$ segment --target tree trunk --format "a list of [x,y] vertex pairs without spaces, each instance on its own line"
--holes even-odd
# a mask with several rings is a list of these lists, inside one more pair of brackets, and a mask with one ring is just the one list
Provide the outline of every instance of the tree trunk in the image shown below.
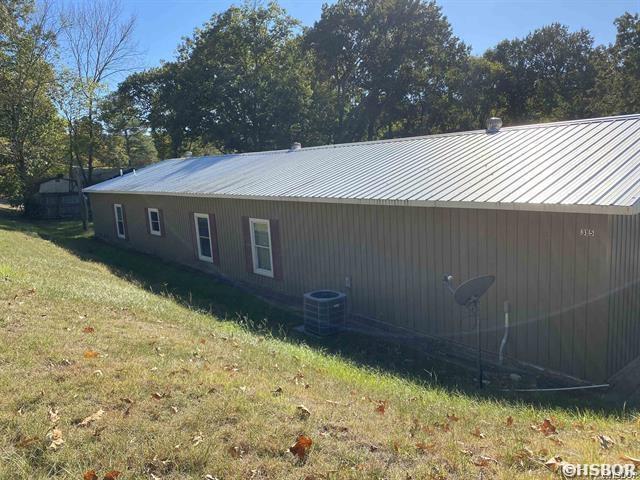
[[94,142],[94,135],[93,112],[93,99],[90,95],[89,102],[88,116],[89,124],[89,132],[88,155],[88,170],[87,174],[88,178],[88,183],[91,184],[92,182],[93,168]]

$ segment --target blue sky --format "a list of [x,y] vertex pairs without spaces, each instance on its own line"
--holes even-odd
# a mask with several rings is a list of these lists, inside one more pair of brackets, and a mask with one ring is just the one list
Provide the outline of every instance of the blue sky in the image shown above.
[[[608,44],[615,39],[614,19],[626,11],[637,13],[640,9],[640,0],[439,0],[439,4],[452,25],[454,33],[470,46],[475,54],[480,54],[503,39],[525,36],[529,31],[555,21],[568,25],[573,30],[584,27],[590,30],[597,43]],[[242,1],[210,0],[122,0],[126,12],[135,14],[137,18],[136,38],[142,54],[140,62],[142,68],[157,66],[161,60],[172,60],[177,46],[183,36],[190,35],[196,26],[201,26],[213,13],[222,11],[232,4],[237,4]],[[320,16],[323,0],[280,0],[280,4],[293,16],[306,25],[312,25]]]

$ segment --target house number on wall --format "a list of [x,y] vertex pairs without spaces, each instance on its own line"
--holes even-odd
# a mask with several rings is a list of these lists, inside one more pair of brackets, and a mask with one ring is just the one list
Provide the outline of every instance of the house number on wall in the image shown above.
[[595,235],[595,230],[590,228],[581,228],[579,234],[580,232],[580,236],[589,237],[594,237]]

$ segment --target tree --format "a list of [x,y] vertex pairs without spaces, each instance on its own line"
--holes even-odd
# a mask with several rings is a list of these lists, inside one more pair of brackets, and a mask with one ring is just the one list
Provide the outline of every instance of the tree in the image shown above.
[[501,42],[493,49],[486,52],[485,59],[500,64],[506,73],[498,84],[498,89],[506,94],[507,106],[505,113],[506,120],[515,123],[534,120],[583,118],[589,114],[589,92],[595,84],[596,73],[593,63],[593,40],[588,31],[583,29],[576,32],[570,32],[566,26],[555,23],[533,31],[525,39],[505,40]]
[[596,86],[591,93],[592,110],[595,115],[610,115],[630,113],[637,113],[640,109],[640,15],[636,14],[625,13],[614,21],[617,29],[616,42],[608,47],[601,47],[596,50],[594,63],[597,74]]
[[254,8],[245,3],[242,7],[232,7],[220,14],[214,15],[209,22],[182,46],[180,60],[184,67],[179,76],[176,89],[181,91],[189,119],[196,120],[193,124],[185,123],[191,135],[200,135],[204,143],[210,143],[225,151],[246,151],[288,147],[292,141],[304,135],[306,107],[311,93],[308,71],[305,67],[305,58],[295,37],[298,22],[290,17],[275,3]]
[[194,84],[184,72],[184,64],[180,62],[167,62],[163,66],[129,76],[118,88],[118,95],[125,98],[143,125],[150,130],[157,153],[160,158],[178,157],[188,150],[198,150],[198,146],[201,142],[198,135],[200,118],[199,110],[205,102],[200,86]]
[[51,22],[52,17],[49,5],[43,2],[36,11],[34,3],[28,0],[14,0],[0,4],[0,110],[0,191],[15,205],[22,205],[28,214],[29,201],[38,179],[62,167],[62,153],[59,148],[62,143],[63,128],[50,97],[55,81],[51,60],[55,54],[56,34]]
[[121,143],[124,150],[125,159],[125,165],[130,167],[143,165],[154,161],[157,157],[152,141],[146,133],[142,121],[138,118],[136,110],[130,98],[121,94],[114,92],[103,101],[100,108],[101,112],[100,119],[105,126],[106,132],[111,138],[110,144],[117,145]]
[[78,145],[79,123],[83,115],[84,109],[84,97],[79,79],[71,71],[63,68],[58,74],[53,92],[52,99],[58,109],[63,114],[66,125],[68,144],[67,150],[68,158],[69,177],[73,179],[73,167],[75,162],[78,165],[85,184],[86,184],[86,175],[84,169],[82,169],[82,162]]
[[95,120],[104,83],[117,74],[130,70],[137,56],[133,36],[135,17],[124,18],[121,4],[114,0],[94,0],[90,2],[72,4],[64,16],[66,46],[72,67],[80,82],[85,101],[89,140],[87,146],[87,181],[91,184],[95,158],[96,140]]
[[454,71],[463,68],[468,56],[468,48],[452,34],[450,26],[436,3],[419,0],[340,0],[334,4],[324,6],[321,18],[306,35],[306,43],[313,52],[317,61],[315,73],[326,80],[334,91],[336,120],[333,124],[335,138],[342,141],[368,139],[420,133],[436,132],[456,126],[446,111],[460,99],[450,80]]

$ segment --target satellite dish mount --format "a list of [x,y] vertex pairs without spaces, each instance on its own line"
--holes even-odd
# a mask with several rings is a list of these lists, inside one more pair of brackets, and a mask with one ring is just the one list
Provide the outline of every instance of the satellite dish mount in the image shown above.
[[443,278],[443,282],[452,294],[456,303],[461,306],[465,307],[472,315],[476,323],[477,347],[478,388],[483,388],[483,375],[481,345],[481,333],[479,313],[479,305],[480,299],[492,285],[496,278],[492,275],[485,275],[473,278],[463,283],[456,288],[453,285],[453,275],[445,274]]

